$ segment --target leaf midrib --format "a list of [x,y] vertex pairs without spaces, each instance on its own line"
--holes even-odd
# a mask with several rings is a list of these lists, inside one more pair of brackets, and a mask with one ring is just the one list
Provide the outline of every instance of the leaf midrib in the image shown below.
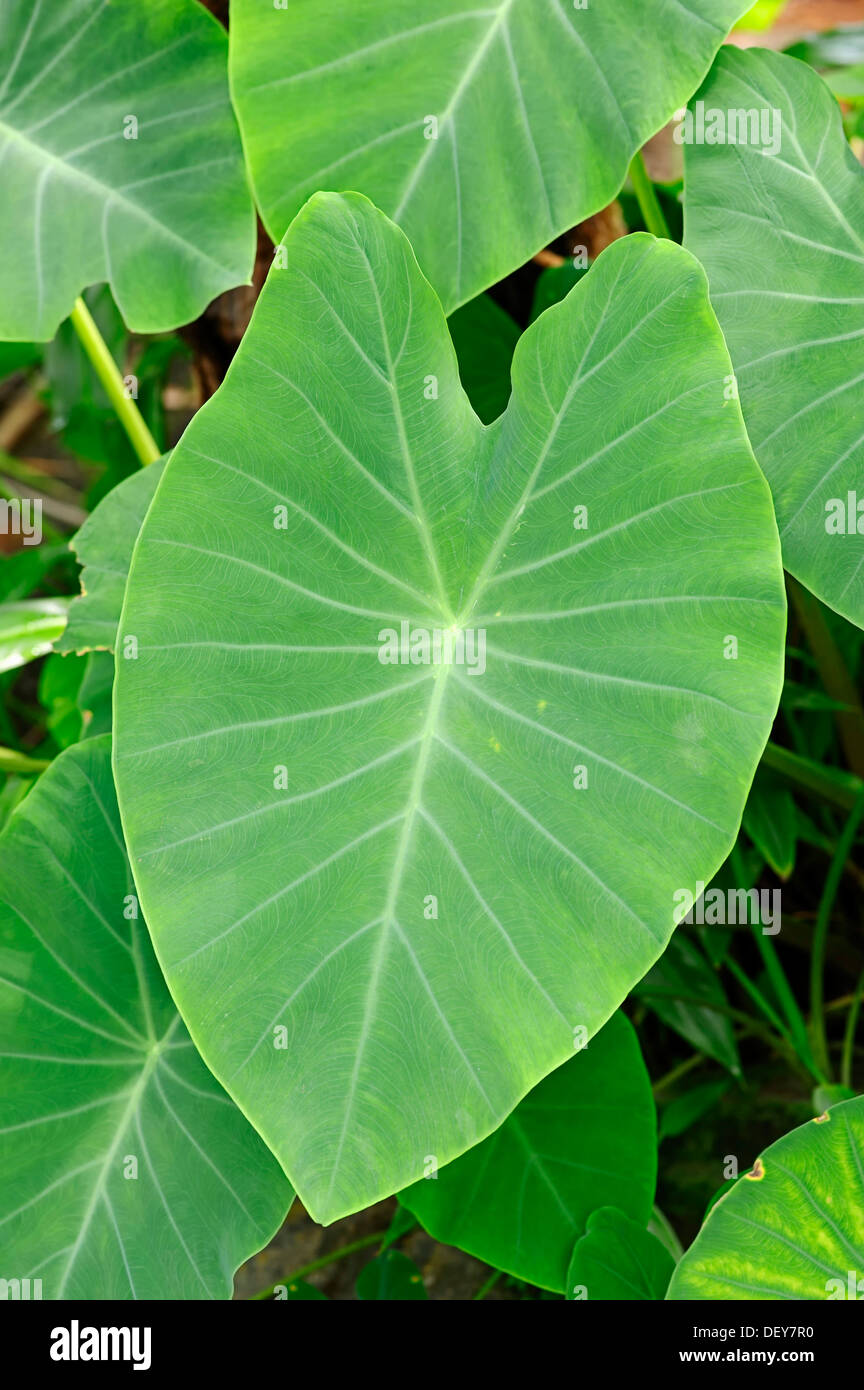
[[345,1111],[332,1167],[326,1202],[331,1200],[357,1091],[359,1076],[376,1009],[380,980],[392,931],[396,925],[396,909],[411,840],[417,816],[421,808],[421,796],[433,744],[436,740],[438,720],[451,667],[444,665],[434,679],[434,688],[420,738],[418,752],[389,881],[381,928],[373,957],[364,1010],[347,1096]]

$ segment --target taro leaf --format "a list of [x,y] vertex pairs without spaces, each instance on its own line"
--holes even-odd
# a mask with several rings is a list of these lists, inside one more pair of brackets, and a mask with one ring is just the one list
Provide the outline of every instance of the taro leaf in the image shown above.
[[736,1076],[741,1076],[740,1058],[731,1021],[723,1012],[711,1007],[713,1003],[725,1008],[727,999],[722,983],[703,952],[685,933],[687,929],[683,927],[672,939],[659,961],[638,985],[635,992],[667,1025],[678,1032],[700,1051],[720,1062]]
[[416,1266],[406,1255],[394,1250],[388,1250],[365,1266],[357,1280],[356,1289],[357,1297],[362,1300],[415,1301],[426,1300],[428,1296],[420,1273]]
[[766,156],[758,145],[689,145],[686,150],[686,244],[706,266],[714,304],[735,366],[742,406],[755,454],[772,487],[786,568],[823,601],[860,626],[864,626],[864,489],[861,485],[861,461],[864,450],[861,415],[864,398],[864,174],[846,143],[838,105],[819,77],[800,61],[762,50],[743,52],[724,48],[699,96],[708,109],[780,113],[782,142],[780,154]]
[[[326,1223],[418,1180],[428,1154],[442,1166],[493,1131],[525,1093],[573,1052],[573,1028],[595,1033],[660,953],[673,928],[674,892],[713,872],[728,852],[781,689],[784,610],[778,549],[768,490],[752,459],[736,407],[722,404],[729,366],[700,267],[679,247],[641,235],[614,244],[572,294],[523,334],[513,360],[514,395],[504,416],[484,429],[463,393],[443,314],[402,233],[361,195],[315,197],[292,225],[225,382],[177,445],[137,542],[120,630],[124,648],[115,686],[116,768],[125,827],[156,948],[178,1003],[206,1059],[284,1164],[314,1218]],[[444,664],[389,666],[386,633],[406,622],[420,645],[437,632]],[[585,507],[590,529],[574,531],[574,507]],[[739,635],[738,660],[725,660],[730,633]]]
[[663,1301],[676,1262],[658,1238],[618,1209],[604,1206],[592,1213],[588,1220],[586,1233],[576,1242],[568,1270],[566,1285],[568,1300]]
[[782,879],[788,879],[794,870],[797,842],[797,813],[794,799],[790,790],[783,782],[764,769],[760,769],[753,783],[743,818],[744,829],[776,874]]
[[507,405],[511,392],[510,371],[513,354],[520,335],[520,329],[513,319],[488,294],[483,294],[456,311],[447,322],[457,355],[461,381],[475,412],[484,423],[490,423],[501,415]]
[[748,1173],[714,1204],[701,1230],[677,1266],[667,1297],[676,1300],[820,1300],[864,1297],[864,1097],[833,1106],[827,1114],[796,1129],[771,1145]]
[[588,1046],[548,1076],[518,1105],[495,1133],[434,1176],[424,1178],[401,1194],[399,1199],[414,1212],[431,1235],[539,1287],[563,1293],[574,1240],[583,1233],[590,1214],[599,1205],[615,1205],[645,1226],[651,1214],[657,1171],[656,1117],[650,1082],[634,1030],[624,1015],[617,1012]]
[[135,903],[120,830],[110,768],[110,737],[77,745],[60,756],[14,813],[0,837],[0,1023],[4,1079],[0,1104],[0,1239],[5,1277],[41,1279],[44,1299],[190,1299],[230,1297],[234,1268],[268,1241],[284,1216],[292,1195],[274,1159],[198,1058],[163,982]]
[[112,722],[111,700],[114,675],[114,661],[109,652],[95,651],[80,656],[51,654],[44,663],[39,677],[39,700],[46,711],[46,725],[56,743],[62,748],[85,738],[111,732]]
[[322,188],[359,189],[403,227],[448,312],[502,278],[563,232],[610,203],[623,185],[631,157],[694,91],[731,26],[747,7],[746,0],[625,0],[576,6],[569,0],[501,0],[482,8],[472,0],[426,0],[421,12],[406,0],[366,0],[346,24],[342,0],[276,7],[260,0],[232,0],[230,36],[232,92],[263,220],[276,241],[310,194]]
[[254,224],[226,77],[226,37],[220,25],[192,0],[6,0],[0,13],[0,42],[5,72],[0,81],[0,159],[4,194],[0,206],[0,338],[50,340],[85,286],[107,280],[130,330],[159,332],[194,319],[218,293],[249,279],[254,255]]
[[50,652],[66,627],[68,601],[61,599],[33,599],[0,604],[0,672],[14,669]]
[[108,493],[79,530],[72,543],[83,569],[81,577],[81,593],[70,605],[68,626],[57,646],[58,651],[79,653],[102,649],[113,650],[132,553],[142,523],[164,469],[165,457],[128,477]]

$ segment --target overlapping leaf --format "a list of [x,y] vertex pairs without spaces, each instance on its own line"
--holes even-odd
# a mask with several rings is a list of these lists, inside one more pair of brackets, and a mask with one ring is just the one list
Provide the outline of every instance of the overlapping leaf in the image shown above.
[[583,1234],[595,1207],[612,1204],[645,1227],[652,1209],[657,1167],[656,1119],[650,1081],[634,1030],[624,1015],[617,1012],[588,1046],[546,1078],[524,1098],[495,1133],[453,1163],[413,1185],[399,1196],[436,1239],[464,1249],[487,1263],[544,1288],[564,1292],[574,1240]]
[[161,459],[143,469],[140,469],[111,490],[91,514],[76,535],[72,544],[82,566],[81,593],[70,605],[68,624],[56,647],[59,651],[80,653],[103,649],[113,651],[131,558],[138,533],[163,471],[165,459]]
[[75,746],[60,756],[13,815],[0,838],[0,1055],[4,1079],[0,1099],[0,1244],[4,1279],[31,1280],[31,1296],[52,1299],[193,1299],[230,1297],[234,1268],[268,1241],[283,1217],[293,1195],[272,1156],[199,1059],[161,978],[137,904],[122,842],[111,774],[108,736]]
[[322,188],[360,189],[406,229],[425,272],[449,311],[484,290],[561,233],[610,202],[620,190],[632,155],[693,92],[734,21],[748,8],[745,0],[591,0],[587,5],[558,0],[427,0],[421,10],[408,0],[367,0],[346,23],[344,6],[336,0],[278,6],[256,0],[233,0],[231,14],[231,87],[262,216],[276,241],[309,195]]
[[[754,453],[772,485],[786,568],[829,605],[859,625],[864,625],[864,489],[860,480],[864,445],[861,415],[864,392],[864,174],[845,141],[838,103],[815,72],[799,60],[759,50],[743,52],[724,48],[699,96],[707,111],[745,116],[749,134],[737,144],[690,144],[686,150],[686,243],[707,268],[712,298],[732,356]],[[766,154],[776,133],[781,139],[779,152]]]
[[195,318],[219,292],[249,279],[254,253],[254,224],[226,76],[227,39],[220,25],[194,0],[5,0],[0,12],[0,49],[4,56],[0,87],[0,338],[50,339],[77,296],[89,284],[108,280],[128,326],[143,333],[165,330]]
[[677,1300],[811,1300],[864,1298],[864,1098],[858,1097],[833,1106],[827,1113],[789,1133],[768,1148],[754,1166],[712,1208],[699,1235],[678,1265],[667,1296]]
[[[177,445],[138,539],[121,623],[115,768],[128,843],[157,951],[184,1016],[206,1059],[282,1161],[315,1218],[329,1221],[419,1179],[429,1154],[442,1166],[488,1135],[544,1075],[572,1055],[574,1028],[593,1036],[661,952],[674,926],[674,893],[712,875],[728,853],[780,693],[784,615],[779,555],[768,490],[752,459],[736,405],[723,402],[729,364],[698,264],[682,249],[640,234],[612,246],[573,293],[523,335],[513,362],[514,395],[503,417],[484,428],[465,399],[442,311],[400,231],[361,196],[318,195],[294,222],[225,383]],[[407,623],[415,638],[461,634],[467,646],[439,664],[384,664],[386,633]]]
[[656,1236],[616,1208],[604,1207],[593,1212],[588,1221],[586,1233],[576,1242],[567,1275],[567,1298],[573,1300],[656,1301],[664,1298],[675,1263],[669,1252]]

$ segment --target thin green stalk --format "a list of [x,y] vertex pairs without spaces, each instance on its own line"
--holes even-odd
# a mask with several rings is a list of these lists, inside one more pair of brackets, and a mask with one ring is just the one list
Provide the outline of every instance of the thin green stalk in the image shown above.
[[499,1280],[502,1276],[502,1271],[498,1270],[494,1270],[481,1287],[475,1296],[473,1301],[479,1301],[485,1298],[486,1295]]
[[844,709],[835,711],[834,717],[847,760],[852,771],[859,776],[864,776],[864,709],[841,652],[834,639],[819,600],[800,585],[792,576],[788,574],[787,579],[790,595],[814,657],[824,689],[829,696],[844,705]]
[[[783,968],[773,940],[763,933],[761,920],[749,924],[768,976],[779,1000],[789,1028],[790,1039],[803,1063],[815,1074],[815,1064],[805,1022]],[[730,862],[738,887],[744,887],[747,881],[740,849],[737,843],[730,856]]]
[[864,780],[842,770],[833,768],[826,770],[820,764],[792,752],[770,741],[764,750],[762,761],[765,766],[775,771],[800,788],[808,791],[846,810],[851,810],[864,789]]
[[160,458],[160,451],[134,400],[127,395],[121,373],[83,299],[78,297],[70,317],[78,337],[98,376],[141,464],[146,466]]
[[810,981],[811,1017],[810,1021],[816,1061],[826,1072],[830,1082],[831,1076],[824,1011],[824,957],[829,923],[846,860],[851,853],[859,826],[864,815],[864,790],[861,791],[846,822],[829,869],[819,906],[812,947]]
[[641,149],[635,155],[630,166],[630,178],[647,229],[655,236],[671,240],[671,234],[653,184],[647,173]]
[[852,1072],[853,1064],[854,1042],[864,989],[864,972],[861,973],[847,1018],[844,1036],[840,1072],[840,1084],[853,1090]]
[[330,1264],[359,1251],[381,1242],[386,1235],[386,1231],[382,1231],[366,1236],[348,1245],[339,1248],[294,1271],[288,1276],[265,1289],[251,1296],[253,1301],[272,1298],[276,1288],[282,1285],[288,1285]]
[[5,748],[0,748],[0,773],[6,773],[33,774],[42,772],[51,766],[50,760],[34,759],[16,750]]
[[790,1031],[762,992],[748,977],[742,969],[732,957],[728,957],[724,963],[744,990],[780,1035],[790,1046],[794,1046]]
[[678,1064],[654,1083],[652,1089],[655,1097],[662,1091],[666,1089],[687,1074],[701,1065],[708,1060],[705,1054],[695,1052],[691,1057]]
[[767,973],[783,1009],[796,1050],[804,1063],[815,1075],[816,1067],[804,1017],[797,1003],[773,941],[764,935],[760,923],[752,924],[753,934]]

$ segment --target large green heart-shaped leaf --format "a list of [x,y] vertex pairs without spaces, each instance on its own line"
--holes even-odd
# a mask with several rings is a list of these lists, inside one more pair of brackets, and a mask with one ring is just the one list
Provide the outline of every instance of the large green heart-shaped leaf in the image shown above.
[[864,1098],[859,1097],[833,1106],[826,1114],[792,1131],[770,1146],[753,1167],[712,1208],[701,1231],[678,1265],[666,1297],[678,1300],[785,1300],[864,1299]]
[[[486,428],[469,409],[439,300],[421,275],[404,235],[361,196],[317,195],[294,222],[224,385],[192,422],[169,462],[136,544],[118,642],[116,778],[135,871],[158,953],[182,1012],[207,1061],[277,1153],[316,1219],[330,1221],[420,1178],[428,1154],[442,1166],[491,1132],[529,1089],[572,1053],[574,1027],[595,1033],[660,953],[673,928],[675,891],[713,873],[728,852],[781,689],[784,607],[776,532],[767,488],[752,459],[736,405],[723,405],[729,364],[698,264],[678,247],[640,234],[612,246],[576,290],[525,333],[516,351],[509,410]],[[406,622],[419,658],[437,633],[442,663],[385,665]]]
[[140,918],[122,840],[110,767],[110,737],[81,743],[60,756],[14,813],[0,838],[0,1053],[4,1080],[0,1100],[0,1245],[4,1278],[42,1280],[41,1297],[61,1299],[190,1299],[231,1297],[233,1270],[273,1236],[293,1194],[272,1156],[202,1063],[166,989]]
[[650,1081],[634,1030],[624,1015],[617,1012],[588,1046],[548,1076],[516,1107],[494,1134],[438,1173],[428,1175],[399,1196],[436,1239],[463,1249],[494,1266],[541,1287],[563,1293],[574,1241],[584,1232],[590,1215],[598,1205],[614,1205],[646,1226],[652,1209],[657,1169],[656,1117]]
[[[757,113],[759,142],[686,146],[686,243],[707,267],[712,298],[731,353],[753,449],[772,487],[786,568],[829,605],[859,625],[864,625],[864,489],[860,481],[864,448],[861,415],[864,392],[864,174],[845,141],[838,104],[817,74],[799,60],[759,50],[743,52],[724,48],[701,92],[707,132],[712,112]],[[780,153],[762,154],[775,132],[781,136]]]
[[346,20],[344,5],[335,0],[279,6],[255,0],[232,0],[230,78],[250,169],[264,220],[276,241],[309,195],[322,188],[360,189],[406,229],[422,267],[449,311],[503,277],[554,238],[613,200],[623,183],[630,159],[695,89],[732,24],[747,9],[746,0],[596,0],[578,6],[569,0],[497,0],[483,8],[471,0],[426,0],[421,12],[408,0],[369,0]]
[[0,47],[5,59],[0,81],[0,338],[51,339],[84,286],[107,280],[129,328],[142,332],[160,332],[195,318],[218,293],[249,279],[254,255],[254,222],[227,84],[225,30],[194,0],[5,0],[0,11]]

